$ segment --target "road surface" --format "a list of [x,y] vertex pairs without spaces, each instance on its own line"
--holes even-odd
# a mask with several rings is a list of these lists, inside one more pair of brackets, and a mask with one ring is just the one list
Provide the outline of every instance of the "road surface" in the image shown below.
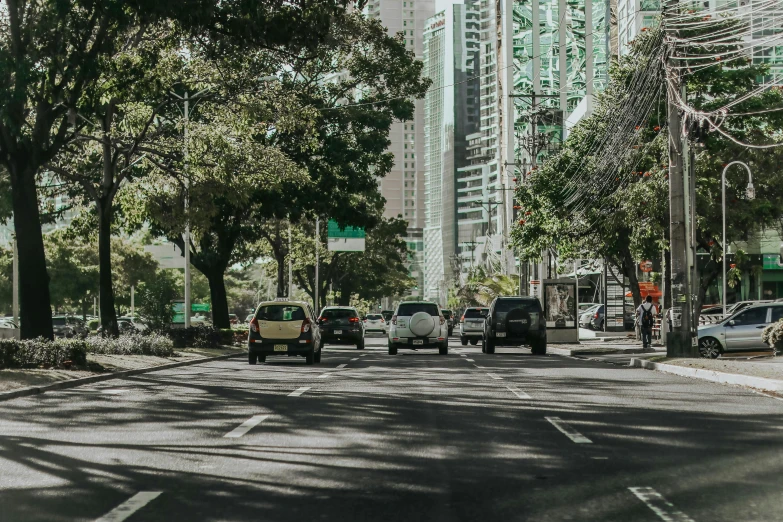
[[371,339],[364,350],[327,346],[320,365],[306,366],[301,358],[270,358],[270,363],[251,366],[239,358],[168,370],[0,403],[0,521],[128,520],[133,521],[524,521],[605,520],[628,521],[770,521],[783,519],[783,401],[741,389],[600,362],[550,355],[533,357],[528,350],[500,349],[492,356],[453,340],[449,356],[439,356],[436,350],[403,351],[388,357],[383,339]]

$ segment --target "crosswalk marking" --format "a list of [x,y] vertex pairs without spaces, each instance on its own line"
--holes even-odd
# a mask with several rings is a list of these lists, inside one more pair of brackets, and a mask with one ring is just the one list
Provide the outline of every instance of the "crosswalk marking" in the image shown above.
[[96,522],[122,522],[163,493],[160,491],[144,491],[138,493],[114,509],[97,520]]
[[675,506],[669,502],[659,493],[654,489],[650,487],[629,487],[628,489],[643,502],[660,518],[666,522],[694,522],[691,518],[675,508]]

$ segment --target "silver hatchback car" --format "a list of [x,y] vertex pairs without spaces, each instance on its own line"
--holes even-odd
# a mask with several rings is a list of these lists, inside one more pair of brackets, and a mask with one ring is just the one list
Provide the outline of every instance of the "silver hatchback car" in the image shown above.
[[757,351],[769,349],[769,347],[761,341],[761,334],[765,327],[783,318],[783,303],[768,303],[755,305],[745,308],[715,324],[699,326],[698,331],[698,348],[702,357],[716,358],[723,352]]
[[472,345],[476,345],[482,338],[485,319],[488,312],[489,308],[478,307],[466,308],[460,324],[460,341],[463,346],[467,345],[469,341]]

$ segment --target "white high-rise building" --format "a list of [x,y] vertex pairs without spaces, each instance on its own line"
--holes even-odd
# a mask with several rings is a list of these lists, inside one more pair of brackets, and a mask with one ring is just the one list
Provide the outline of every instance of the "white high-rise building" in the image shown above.
[[[402,216],[408,223],[408,235],[407,240],[410,252],[410,275],[419,282],[416,289],[411,292],[415,295],[421,295],[424,282],[424,246],[423,231],[425,223],[424,206],[425,202],[424,189],[424,100],[417,100],[413,119],[406,122],[396,122],[392,124],[389,137],[391,143],[388,150],[394,153],[394,165],[390,173],[380,181],[381,193],[386,200],[385,217]],[[423,54],[423,36],[426,22],[435,12],[435,0],[369,0],[365,12],[368,17],[379,19],[391,35],[402,33],[405,40],[406,47],[414,53],[417,59],[421,59]]]

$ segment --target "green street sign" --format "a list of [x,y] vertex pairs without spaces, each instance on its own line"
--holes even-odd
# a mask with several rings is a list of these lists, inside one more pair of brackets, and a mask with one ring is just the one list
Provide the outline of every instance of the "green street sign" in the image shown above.
[[210,310],[210,306],[209,304],[201,303],[191,303],[191,310],[194,312],[209,312]]
[[334,220],[330,219],[328,222],[328,251],[365,251],[365,239],[366,233],[364,227],[355,227],[347,226],[341,229],[340,225]]
[[783,270],[783,263],[780,262],[780,255],[776,254],[763,254],[763,270]]

